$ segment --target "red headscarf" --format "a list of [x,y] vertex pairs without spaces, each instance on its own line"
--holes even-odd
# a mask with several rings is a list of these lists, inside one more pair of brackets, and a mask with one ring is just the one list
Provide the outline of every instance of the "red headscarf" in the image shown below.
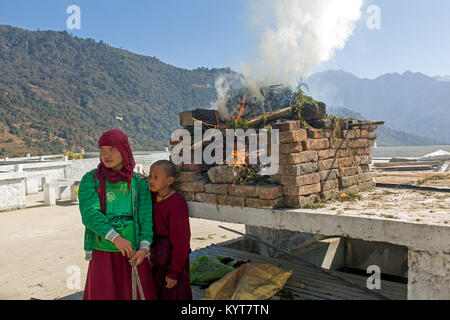
[[120,170],[114,170],[105,166],[101,160],[97,168],[96,174],[98,179],[100,182],[100,190],[99,194],[102,212],[106,214],[106,187],[105,178],[109,183],[114,184],[120,181],[127,181],[128,185],[128,189],[130,189],[130,185],[134,174],[135,163],[132,151],[130,147],[128,139],[124,132],[118,129],[111,129],[103,133],[98,142],[98,147],[105,146],[109,146],[117,148],[121,153],[123,161],[123,168]]

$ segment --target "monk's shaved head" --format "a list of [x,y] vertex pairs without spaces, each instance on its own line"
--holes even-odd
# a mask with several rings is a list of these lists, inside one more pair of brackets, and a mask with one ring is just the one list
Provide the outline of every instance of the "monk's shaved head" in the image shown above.
[[171,161],[167,160],[159,160],[155,162],[154,162],[151,167],[153,167],[157,166],[163,169],[164,172],[166,173],[167,177],[175,177],[176,172],[176,168],[174,164]]

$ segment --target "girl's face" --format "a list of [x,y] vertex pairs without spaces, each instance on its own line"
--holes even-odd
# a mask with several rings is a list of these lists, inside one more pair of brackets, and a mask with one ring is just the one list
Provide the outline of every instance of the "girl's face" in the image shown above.
[[157,165],[158,166],[152,166],[150,169],[150,174],[148,178],[147,179],[149,186],[150,190],[154,192],[166,192],[170,189],[170,185],[174,182],[174,178],[172,177],[167,177],[166,173],[162,167]]
[[101,146],[100,149],[100,158],[104,165],[108,168],[110,168],[114,170],[121,170],[123,167],[123,160],[122,156],[120,152],[117,148],[108,146]]

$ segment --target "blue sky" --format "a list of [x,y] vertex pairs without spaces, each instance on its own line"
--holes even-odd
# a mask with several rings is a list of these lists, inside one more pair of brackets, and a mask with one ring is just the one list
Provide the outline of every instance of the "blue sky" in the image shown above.
[[[249,28],[248,0],[174,0],[170,1],[134,0],[130,1],[108,0],[42,0],[38,1],[10,0],[1,0],[0,5],[0,24],[7,24],[30,30],[50,30],[65,31],[82,38],[90,38],[143,55],[154,56],[167,63],[184,68],[236,66],[253,55],[257,45],[257,40]],[[316,71],[328,69],[341,69],[351,72],[360,77],[374,78],[385,73],[411,71],[424,73],[431,76],[438,75],[450,75],[450,0],[365,0],[362,10],[362,19],[358,22],[354,33],[343,50],[337,52],[333,59],[314,69]],[[81,8],[81,30],[70,30],[66,28],[67,7],[74,4]],[[381,30],[369,30],[365,24],[369,16],[366,12],[367,7],[373,4],[379,6],[381,13]]]

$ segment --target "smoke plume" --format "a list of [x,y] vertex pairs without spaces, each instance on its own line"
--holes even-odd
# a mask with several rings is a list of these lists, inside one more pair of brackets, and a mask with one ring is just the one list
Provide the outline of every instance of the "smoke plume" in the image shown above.
[[334,56],[336,50],[343,49],[348,39],[353,33],[356,22],[360,19],[363,0],[250,0],[250,12],[253,31],[257,33],[259,40],[258,57],[255,61],[246,63],[240,68],[245,76],[255,79],[259,83],[269,84],[278,83],[289,85],[295,83],[299,77],[305,77],[309,75],[311,68],[329,60]]

